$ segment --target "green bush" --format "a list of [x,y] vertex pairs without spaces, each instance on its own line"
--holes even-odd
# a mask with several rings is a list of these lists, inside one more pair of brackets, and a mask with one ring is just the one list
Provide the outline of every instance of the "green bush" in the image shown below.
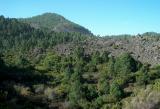
[[109,89],[110,89],[109,83],[107,79],[100,78],[100,80],[98,82],[98,88],[97,86],[99,94],[99,95],[108,94],[109,93]]
[[117,100],[119,100],[123,97],[124,93],[120,86],[116,83],[112,83],[110,87],[110,95],[114,96]]
[[160,91],[160,79],[156,79],[158,80],[155,80],[155,82],[153,86],[153,89],[159,91]]
[[60,70],[61,68],[60,69],[61,65],[60,60],[61,60],[60,56],[56,55],[57,54],[51,53],[50,52],[46,54],[45,58],[41,61],[40,65],[45,69],[43,70],[51,70],[56,71],[56,72]]
[[115,66],[115,72],[120,76],[125,76],[132,72],[136,72],[138,69],[138,62],[135,61],[130,54],[126,53],[123,54],[117,58],[116,57]]
[[146,65],[143,65],[141,69],[139,69],[141,70],[137,72],[136,77],[136,81],[138,85],[147,85],[145,84],[149,83],[150,79],[149,74],[149,68],[148,67],[150,66]]
[[84,86],[83,91],[85,94],[85,98],[89,101],[91,102],[92,101],[96,98],[97,98],[98,94],[96,88],[96,86],[91,84],[84,84],[83,88]]

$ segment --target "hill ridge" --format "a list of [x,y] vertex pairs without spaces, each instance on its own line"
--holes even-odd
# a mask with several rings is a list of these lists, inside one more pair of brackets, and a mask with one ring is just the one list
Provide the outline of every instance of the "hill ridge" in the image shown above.
[[27,18],[20,18],[19,21],[21,21],[25,23],[29,24],[33,27],[37,29],[44,29],[49,31],[62,32],[77,32],[79,33],[91,35],[92,34],[89,30],[82,26],[80,26],[80,25],[73,22],[60,15],[56,13],[52,13],[48,12],[46,13],[44,13],[40,15],[34,16]]

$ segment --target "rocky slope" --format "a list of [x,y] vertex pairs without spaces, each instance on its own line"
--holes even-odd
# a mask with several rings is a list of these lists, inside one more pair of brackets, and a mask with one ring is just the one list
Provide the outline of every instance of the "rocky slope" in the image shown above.
[[[111,37],[99,38],[94,38],[88,39],[83,42],[81,42],[81,44],[85,49],[86,53],[90,53],[93,51],[106,51],[110,52],[110,55],[115,56],[117,56],[122,53],[127,52],[131,53],[132,56],[136,59],[142,62],[143,63],[147,63],[152,65],[153,66],[159,64],[160,64],[160,39],[159,37],[145,36],[137,36],[139,35],[131,37],[123,38],[115,38]],[[73,44],[63,44],[55,46],[55,50],[59,53],[64,54],[69,54],[74,49],[75,45]]]

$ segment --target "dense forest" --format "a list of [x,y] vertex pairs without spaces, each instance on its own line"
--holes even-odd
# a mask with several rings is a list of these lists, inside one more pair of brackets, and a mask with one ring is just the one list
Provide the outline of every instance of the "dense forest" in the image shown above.
[[[0,15],[0,109],[159,109],[160,105],[160,66],[156,65],[151,67],[150,63],[143,63],[133,57],[130,52],[121,53],[117,56],[111,55],[109,51],[103,50],[92,50],[91,52],[87,52],[83,45],[87,40],[98,40],[100,37],[75,31],[76,32],[53,31],[39,27],[40,28],[35,28],[21,19],[5,18]],[[62,44],[70,44],[74,45],[72,52],[66,53],[60,53],[55,50],[55,47]],[[147,36],[156,38],[159,37],[159,33],[147,33],[140,35],[140,37]],[[122,35],[113,37],[118,39],[120,38],[127,39],[134,36],[126,35]],[[117,46],[113,45],[111,46],[117,49]],[[108,37],[108,36],[101,38],[104,39]]]

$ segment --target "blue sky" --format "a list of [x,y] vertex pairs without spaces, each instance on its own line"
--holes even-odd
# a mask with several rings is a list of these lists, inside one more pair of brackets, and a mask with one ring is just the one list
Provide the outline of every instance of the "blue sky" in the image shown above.
[[124,34],[136,34],[150,31],[159,32],[160,32],[160,0],[0,0],[0,15],[4,15],[6,17],[13,17],[17,18],[22,17],[28,17],[38,15],[47,12],[52,12],[57,13],[72,21],[81,25],[87,28],[97,35],[103,35]]

